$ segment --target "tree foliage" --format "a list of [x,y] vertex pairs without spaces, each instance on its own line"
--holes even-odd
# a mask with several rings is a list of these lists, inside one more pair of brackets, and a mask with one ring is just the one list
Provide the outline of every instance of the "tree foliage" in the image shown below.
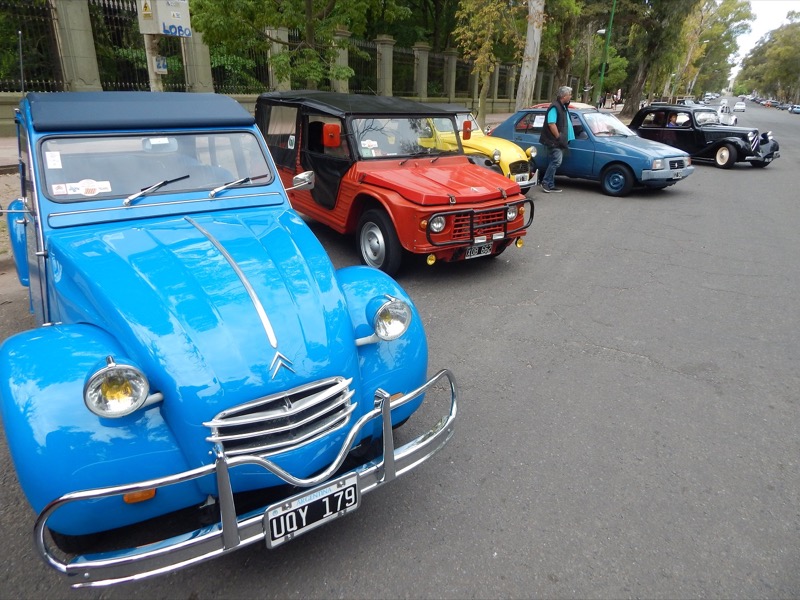
[[511,53],[514,58],[518,58],[522,49],[523,41],[518,28],[518,21],[523,15],[521,6],[514,2],[507,3],[496,0],[460,0],[456,13],[457,25],[453,32],[453,37],[465,57],[473,62],[473,73],[479,77],[480,97],[477,119],[482,126],[485,112],[485,102],[488,92],[491,76],[499,59],[500,49],[504,49],[506,54]]
[[[231,53],[245,52],[252,48],[269,49],[276,43],[284,50],[272,57],[272,67],[278,80],[301,79],[311,88],[326,79],[346,79],[354,74],[349,67],[337,66],[336,59],[338,50],[334,41],[337,30],[344,29],[358,36],[364,35],[371,16],[373,25],[390,23],[408,18],[411,9],[394,0],[239,0],[232,2],[217,0],[192,0],[192,26],[203,34],[207,44],[224,46]],[[274,29],[285,28],[301,32],[300,40],[287,42],[274,35]]]
[[760,40],[756,46],[744,59],[742,69],[736,82],[743,91],[794,103],[800,103],[800,61],[797,56],[797,48],[800,37],[800,12],[788,12],[790,23],[770,32]]

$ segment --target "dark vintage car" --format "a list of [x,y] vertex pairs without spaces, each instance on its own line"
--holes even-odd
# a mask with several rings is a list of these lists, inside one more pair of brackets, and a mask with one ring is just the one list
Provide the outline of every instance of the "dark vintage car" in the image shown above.
[[[569,149],[556,175],[598,181],[603,192],[612,196],[624,196],[630,193],[635,186],[656,189],[662,189],[675,184],[692,174],[694,170],[689,156],[668,146],[638,137],[611,113],[601,111],[590,105],[573,103],[569,111],[576,139],[569,142]],[[544,174],[549,161],[547,150],[539,140],[544,125],[548,104],[542,104],[530,108],[522,109],[492,130],[491,136],[507,139],[526,149],[530,146],[536,147],[535,159],[540,177]]]
[[[422,320],[407,293],[385,273],[363,265],[336,269],[303,219],[293,210],[252,115],[231,98],[213,94],[128,92],[28,93],[17,110],[21,195],[5,210],[19,282],[26,287],[37,327],[6,338],[0,347],[0,407],[3,428],[20,486],[37,515],[33,539],[42,558],[78,586],[102,586],[165,573],[257,543],[273,548],[358,508],[362,496],[420,465],[449,441],[457,413],[455,380],[447,369],[427,378],[428,354]],[[396,448],[392,432],[421,406],[442,399],[441,417],[417,430]],[[313,172],[294,177],[295,187],[313,186]]]
[[476,164],[466,155],[461,141],[470,139],[471,124],[468,120],[458,129],[454,112],[400,98],[306,91],[264,93],[257,100],[255,115],[283,179],[288,184],[296,174],[312,169],[316,175],[316,188],[288,192],[293,208],[343,234],[354,234],[362,262],[391,274],[397,270],[405,253],[425,256],[427,264],[498,255],[511,246],[520,247],[533,218],[533,203],[522,194],[518,182]]
[[[641,109],[631,121],[630,128],[638,133],[641,137],[671,145],[687,152],[695,159],[712,161],[717,167],[730,168],[737,162],[748,162],[755,167],[764,167],[780,156],[778,142],[773,137],[771,131],[760,134],[756,128],[731,126],[722,124],[719,114],[714,108],[678,105],[652,105]],[[670,126],[670,119],[675,116],[675,126]]]

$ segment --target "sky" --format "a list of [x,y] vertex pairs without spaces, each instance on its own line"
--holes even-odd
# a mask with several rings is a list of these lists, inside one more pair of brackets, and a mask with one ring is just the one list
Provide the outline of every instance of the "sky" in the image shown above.
[[[786,14],[790,11],[800,11],[800,0],[750,0],[751,10],[756,18],[751,24],[751,32],[738,37],[739,48],[738,63],[752,50],[763,35],[787,23]],[[733,70],[734,76],[738,71],[740,67],[738,64]]]

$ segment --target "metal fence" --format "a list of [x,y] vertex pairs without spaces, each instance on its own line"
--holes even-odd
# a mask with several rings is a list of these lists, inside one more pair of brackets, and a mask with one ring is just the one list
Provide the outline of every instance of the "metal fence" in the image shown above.
[[0,0],[0,92],[19,92],[23,90],[48,91],[57,91],[63,89],[63,82],[53,28],[53,20],[49,4],[40,0]]
[[[43,91],[59,91],[65,89],[56,39],[54,12],[48,0],[0,0],[0,92]],[[100,83],[103,90],[150,90],[150,85],[143,35],[139,32],[136,0],[88,0],[89,13],[98,65]],[[227,94],[255,94],[271,89],[268,43],[262,40],[254,40],[249,50],[232,52],[220,45],[209,45],[214,91]],[[377,46],[375,42],[351,38],[354,48],[349,53],[349,65],[355,73],[348,83],[352,93],[376,94],[378,88],[377,75]],[[159,35],[157,53],[167,59],[167,74],[161,77],[163,89],[169,91],[186,91],[182,53],[182,38]],[[415,56],[412,49],[395,47],[393,51],[393,95],[415,96]],[[444,54],[430,53],[429,58],[427,95],[433,98],[446,96]],[[456,69],[456,96],[471,97],[470,63],[458,59]],[[507,73],[506,66],[501,66],[499,97],[504,98],[508,96],[504,77]],[[308,84],[304,81],[292,81],[292,89],[302,89]],[[299,41],[300,32],[289,31],[289,42]],[[317,84],[318,89],[330,89],[330,80]],[[20,65],[20,40],[22,49],[22,69]]]

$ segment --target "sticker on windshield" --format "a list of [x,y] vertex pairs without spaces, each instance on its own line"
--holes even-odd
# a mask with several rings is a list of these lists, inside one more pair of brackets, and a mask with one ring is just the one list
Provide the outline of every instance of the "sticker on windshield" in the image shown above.
[[[65,185],[66,189],[66,194],[73,195],[80,195],[90,197],[103,193],[107,193],[111,192],[111,186],[109,181],[96,181],[92,179],[85,179],[75,183],[68,183]],[[65,192],[56,191],[56,188],[61,189],[62,185],[55,185],[52,187],[54,196]]]
[[62,167],[60,152],[56,151],[50,151],[46,152],[45,151],[46,165],[48,169],[61,169]]

